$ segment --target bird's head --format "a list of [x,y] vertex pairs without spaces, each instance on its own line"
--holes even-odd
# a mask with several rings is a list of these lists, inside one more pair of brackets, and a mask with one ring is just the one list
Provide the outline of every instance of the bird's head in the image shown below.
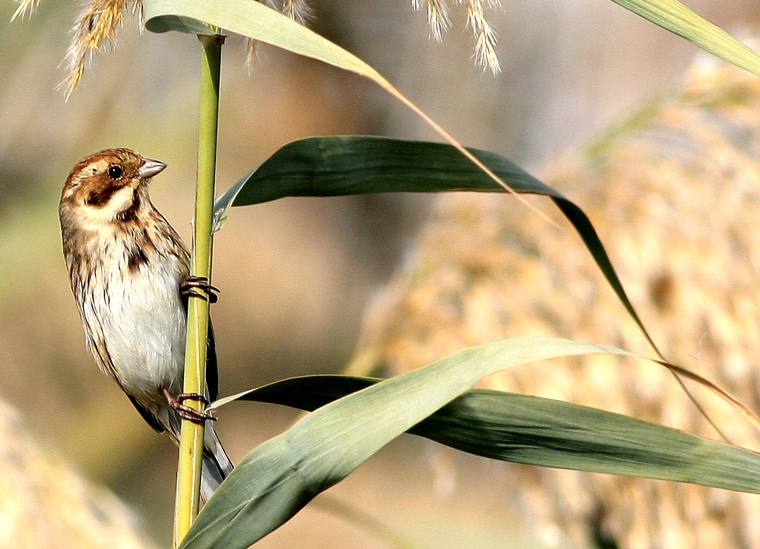
[[152,208],[147,191],[147,182],[166,167],[165,163],[145,158],[133,150],[121,148],[103,150],[86,157],[73,168],[67,179],[62,192],[60,207],[61,219],[71,214],[84,224],[94,224],[117,221],[127,222],[136,220],[142,209]]

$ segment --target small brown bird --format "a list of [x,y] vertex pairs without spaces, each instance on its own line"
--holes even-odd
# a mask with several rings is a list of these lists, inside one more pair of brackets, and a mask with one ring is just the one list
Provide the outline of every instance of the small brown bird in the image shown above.
[[[101,370],[113,377],[146,421],[158,432],[167,431],[174,442],[178,444],[181,418],[202,422],[212,418],[183,404],[184,400],[201,396],[182,394],[188,295],[201,295],[196,289],[213,290],[205,280],[189,277],[189,252],[177,233],[150,201],[149,181],[166,167],[162,162],[145,158],[130,149],[106,149],[85,158],[72,169],[63,188],[59,209],[64,254],[72,289],[83,324],[87,344]],[[202,483],[202,497],[206,501],[233,467],[209,421],[205,429]],[[209,329],[207,353],[207,398],[217,398],[218,378],[213,332]]]

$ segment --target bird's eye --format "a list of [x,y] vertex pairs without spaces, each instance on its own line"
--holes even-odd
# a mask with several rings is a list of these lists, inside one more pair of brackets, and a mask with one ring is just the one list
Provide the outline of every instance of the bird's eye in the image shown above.
[[108,168],[107,172],[110,178],[115,179],[119,179],[123,174],[123,170],[120,166],[116,165],[113,165]]

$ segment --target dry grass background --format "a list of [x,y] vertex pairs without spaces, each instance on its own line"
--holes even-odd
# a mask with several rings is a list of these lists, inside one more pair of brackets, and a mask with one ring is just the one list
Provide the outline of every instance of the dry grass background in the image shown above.
[[103,487],[93,485],[81,477],[66,460],[40,445],[17,412],[2,402],[0,406],[0,522],[0,547],[34,548],[73,547],[87,548],[110,547],[117,549],[146,549],[153,546],[132,509],[127,508],[115,495]]
[[[715,381],[756,411],[760,408],[757,332],[760,327],[758,219],[760,212],[760,82],[756,77],[706,58],[695,64],[679,87],[657,98],[595,143],[549,165],[542,180],[586,206],[637,309],[665,356]],[[361,351],[353,368],[395,375],[476,344],[529,334],[559,336],[606,343],[651,355],[645,340],[599,272],[570,225],[557,215],[555,228],[507,197],[461,194],[439,200],[415,247],[416,257],[396,277],[368,320]],[[760,497],[682,484],[507,465],[511,482],[502,489],[524,520],[527,534],[555,547],[589,547],[594,539],[614,540],[618,547],[641,549],[661,547],[760,548],[760,533],[756,519],[760,510]],[[665,368],[611,357],[594,357],[526,366],[486,378],[484,386],[570,401],[630,415],[720,440]],[[756,450],[760,447],[760,436],[738,413],[707,392],[694,391],[729,440]]]
[[[105,146],[129,146],[170,164],[153,189],[155,201],[186,239],[189,233],[195,143],[197,44],[188,36],[123,33],[119,49],[96,59],[95,69],[67,104],[54,88],[64,75],[57,67],[68,42],[67,29],[77,7],[72,2],[44,2],[33,20],[0,25],[0,218],[0,397],[20,411],[33,433],[91,479],[105,483],[137,508],[158,541],[169,540],[175,448],[147,428],[115,386],[98,372],[87,353],[63,268],[55,210],[60,187],[70,167],[81,157]],[[318,29],[369,61],[466,144],[491,149],[534,168],[584,138],[638,100],[671,83],[695,53],[691,47],[610,4],[597,1],[511,2],[497,15],[503,74],[495,79],[470,65],[471,46],[459,21],[443,43],[428,42],[425,18],[400,0],[342,2],[324,0],[315,4]],[[215,282],[224,292],[213,312],[219,344],[224,394],[297,373],[339,371],[350,356],[364,306],[397,264],[433,199],[392,196],[321,200],[290,200],[235,212],[216,243]],[[243,44],[231,39],[224,61],[220,145],[220,188],[229,185],[288,140],[309,135],[344,133],[378,133],[407,138],[432,138],[428,130],[375,89],[355,77],[264,47],[253,78],[245,77]],[[503,547],[510,508],[498,488],[510,486],[505,468],[464,457],[442,454],[415,440],[396,443],[334,491],[341,497],[394,520],[413,534],[440,535],[437,546],[462,547],[462,541],[481,536],[479,547]],[[624,243],[612,250],[616,263],[628,257],[655,262],[665,238],[676,238],[675,228],[633,223],[638,214],[624,211],[627,197],[614,187],[599,190],[585,165],[563,172],[583,178],[557,184],[591,214],[602,235],[632,222]],[[609,329],[593,339],[612,344],[620,327],[635,347],[635,331],[613,314],[608,321],[556,303],[548,287],[583,301],[608,291],[594,278],[574,280],[567,290],[551,272],[531,286],[547,300],[545,314],[521,320],[524,333],[545,330],[583,338],[594,319]],[[272,547],[308,543],[310,547],[383,545],[317,510],[306,512],[262,545]],[[234,458],[287,425],[294,416],[288,412],[241,405],[223,413],[218,430]],[[760,11],[750,0],[730,4],[705,0],[691,6],[729,30],[751,28]],[[553,242],[553,229],[529,217],[485,260],[482,270],[509,253],[509,240]],[[667,295],[668,281],[652,266],[648,272],[623,271],[637,304],[648,302],[652,280]],[[481,201],[470,197],[473,227],[487,234],[499,225],[502,213],[480,213]],[[673,326],[692,294],[678,294],[681,287],[656,333]],[[700,349],[689,338],[669,346],[684,363]],[[667,213],[680,204],[652,189],[651,205]],[[571,250],[582,268],[592,270],[578,241],[554,251],[562,255]],[[486,323],[471,329],[465,341],[475,343],[495,336]],[[687,197],[700,207],[716,203],[717,189],[703,195],[696,188]],[[470,311],[488,312],[492,295],[485,291]],[[8,21],[15,5],[0,2],[0,21]],[[713,217],[712,235],[726,227],[726,219]],[[420,504],[420,497],[431,515],[407,512]],[[515,268],[525,270],[538,260],[522,258]],[[728,275],[706,280],[706,293]],[[459,475],[440,474],[455,461]],[[715,272],[733,274],[720,259]],[[670,281],[693,273],[669,272]],[[651,386],[637,371],[635,384]],[[698,233],[683,233],[678,239],[700,238]],[[490,197],[501,209],[508,199]],[[617,204],[622,210],[613,216],[607,209]],[[667,150],[683,155],[675,143]],[[689,253],[701,253],[701,241]],[[732,327],[720,323],[720,334]]]

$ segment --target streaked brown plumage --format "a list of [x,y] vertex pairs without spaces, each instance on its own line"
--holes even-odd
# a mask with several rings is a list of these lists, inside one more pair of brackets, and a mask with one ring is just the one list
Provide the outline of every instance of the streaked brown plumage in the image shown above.
[[[148,186],[150,179],[165,168],[164,163],[144,158],[130,149],[106,149],[85,158],[72,169],[63,188],[59,209],[64,254],[71,285],[84,327],[86,342],[101,370],[113,377],[146,421],[158,432],[167,431],[175,443],[179,440],[180,415],[187,415],[187,408],[181,404],[184,365],[187,294],[180,289],[189,276],[189,253],[178,234],[151,203]],[[207,498],[233,468],[211,424],[206,423],[203,477],[203,497]],[[213,335],[210,331],[208,343],[207,376],[207,398],[215,398],[217,393],[217,369]]]

